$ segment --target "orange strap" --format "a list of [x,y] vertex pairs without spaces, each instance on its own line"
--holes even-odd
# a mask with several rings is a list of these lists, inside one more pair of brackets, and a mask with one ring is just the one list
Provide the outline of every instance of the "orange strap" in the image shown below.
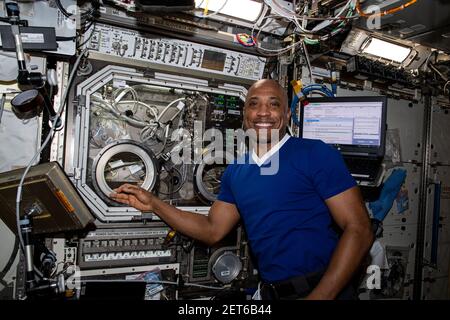
[[374,17],[383,16],[395,13],[400,11],[412,5],[418,1],[416,0],[411,0],[405,4],[402,5],[382,12],[376,13],[370,14],[372,13],[365,13],[361,8],[359,0],[358,0],[356,5],[356,9],[359,15],[366,18],[370,17]]

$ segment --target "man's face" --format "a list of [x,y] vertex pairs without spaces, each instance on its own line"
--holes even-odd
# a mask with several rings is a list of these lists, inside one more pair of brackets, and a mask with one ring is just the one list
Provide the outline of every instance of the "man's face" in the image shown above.
[[274,80],[260,80],[250,88],[246,98],[244,109],[244,123],[245,129],[254,129],[258,136],[258,143],[271,143],[272,132],[281,139],[286,132],[286,127],[290,117],[290,111],[287,105],[287,98],[283,89]]

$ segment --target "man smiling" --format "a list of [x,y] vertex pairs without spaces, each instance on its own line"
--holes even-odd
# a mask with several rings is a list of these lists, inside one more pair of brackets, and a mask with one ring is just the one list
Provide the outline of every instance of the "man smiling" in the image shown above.
[[[255,130],[257,139],[255,147],[246,157],[245,164],[230,164],[222,177],[220,194],[211,207],[208,216],[182,211],[160,200],[150,193],[136,186],[126,184],[119,187],[111,197],[117,201],[144,211],[152,211],[177,231],[208,244],[219,242],[242,218],[263,284],[261,292],[264,299],[348,299],[353,297],[349,283],[371,245],[373,240],[369,219],[358,188],[345,166],[339,153],[321,141],[295,138],[285,134],[290,115],[286,93],[275,80],[259,80],[249,88],[244,108],[244,128]],[[275,156],[280,163],[275,174],[261,175],[261,169],[271,164]],[[340,228],[340,237],[333,227],[333,223]]]
[[258,146],[266,147],[270,150],[272,136],[280,137],[286,133],[286,129],[290,116],[290,110],[287,109],[287,97],[282,88],[275,81],[263,80],[254,84],[250,89],[246,98],[244,113],[244,127],[247,129],[254,129],[260,142]]

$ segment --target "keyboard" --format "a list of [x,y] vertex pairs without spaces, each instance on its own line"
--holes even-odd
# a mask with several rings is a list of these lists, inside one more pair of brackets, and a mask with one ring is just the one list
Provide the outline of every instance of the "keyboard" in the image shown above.
[[343,157],[348,169],[353,177],[357,180],[362,180],[371,181],[375,180],[379,172],[381,163],[381,159],[375,158],[371,158],[349,157]]

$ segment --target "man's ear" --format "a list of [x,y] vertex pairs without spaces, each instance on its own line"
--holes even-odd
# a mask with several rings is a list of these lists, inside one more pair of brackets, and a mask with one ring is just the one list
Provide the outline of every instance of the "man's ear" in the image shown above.
[[243,117],[242,122],[244,129],[248,129],[246,127],[246,120],[247,122],[246,117],[246,108],[244,104],[242,115]]
[[291,112],[290,108],[288,108],[287,115],[287,122],[289,122],[289,120],[291,117]]

